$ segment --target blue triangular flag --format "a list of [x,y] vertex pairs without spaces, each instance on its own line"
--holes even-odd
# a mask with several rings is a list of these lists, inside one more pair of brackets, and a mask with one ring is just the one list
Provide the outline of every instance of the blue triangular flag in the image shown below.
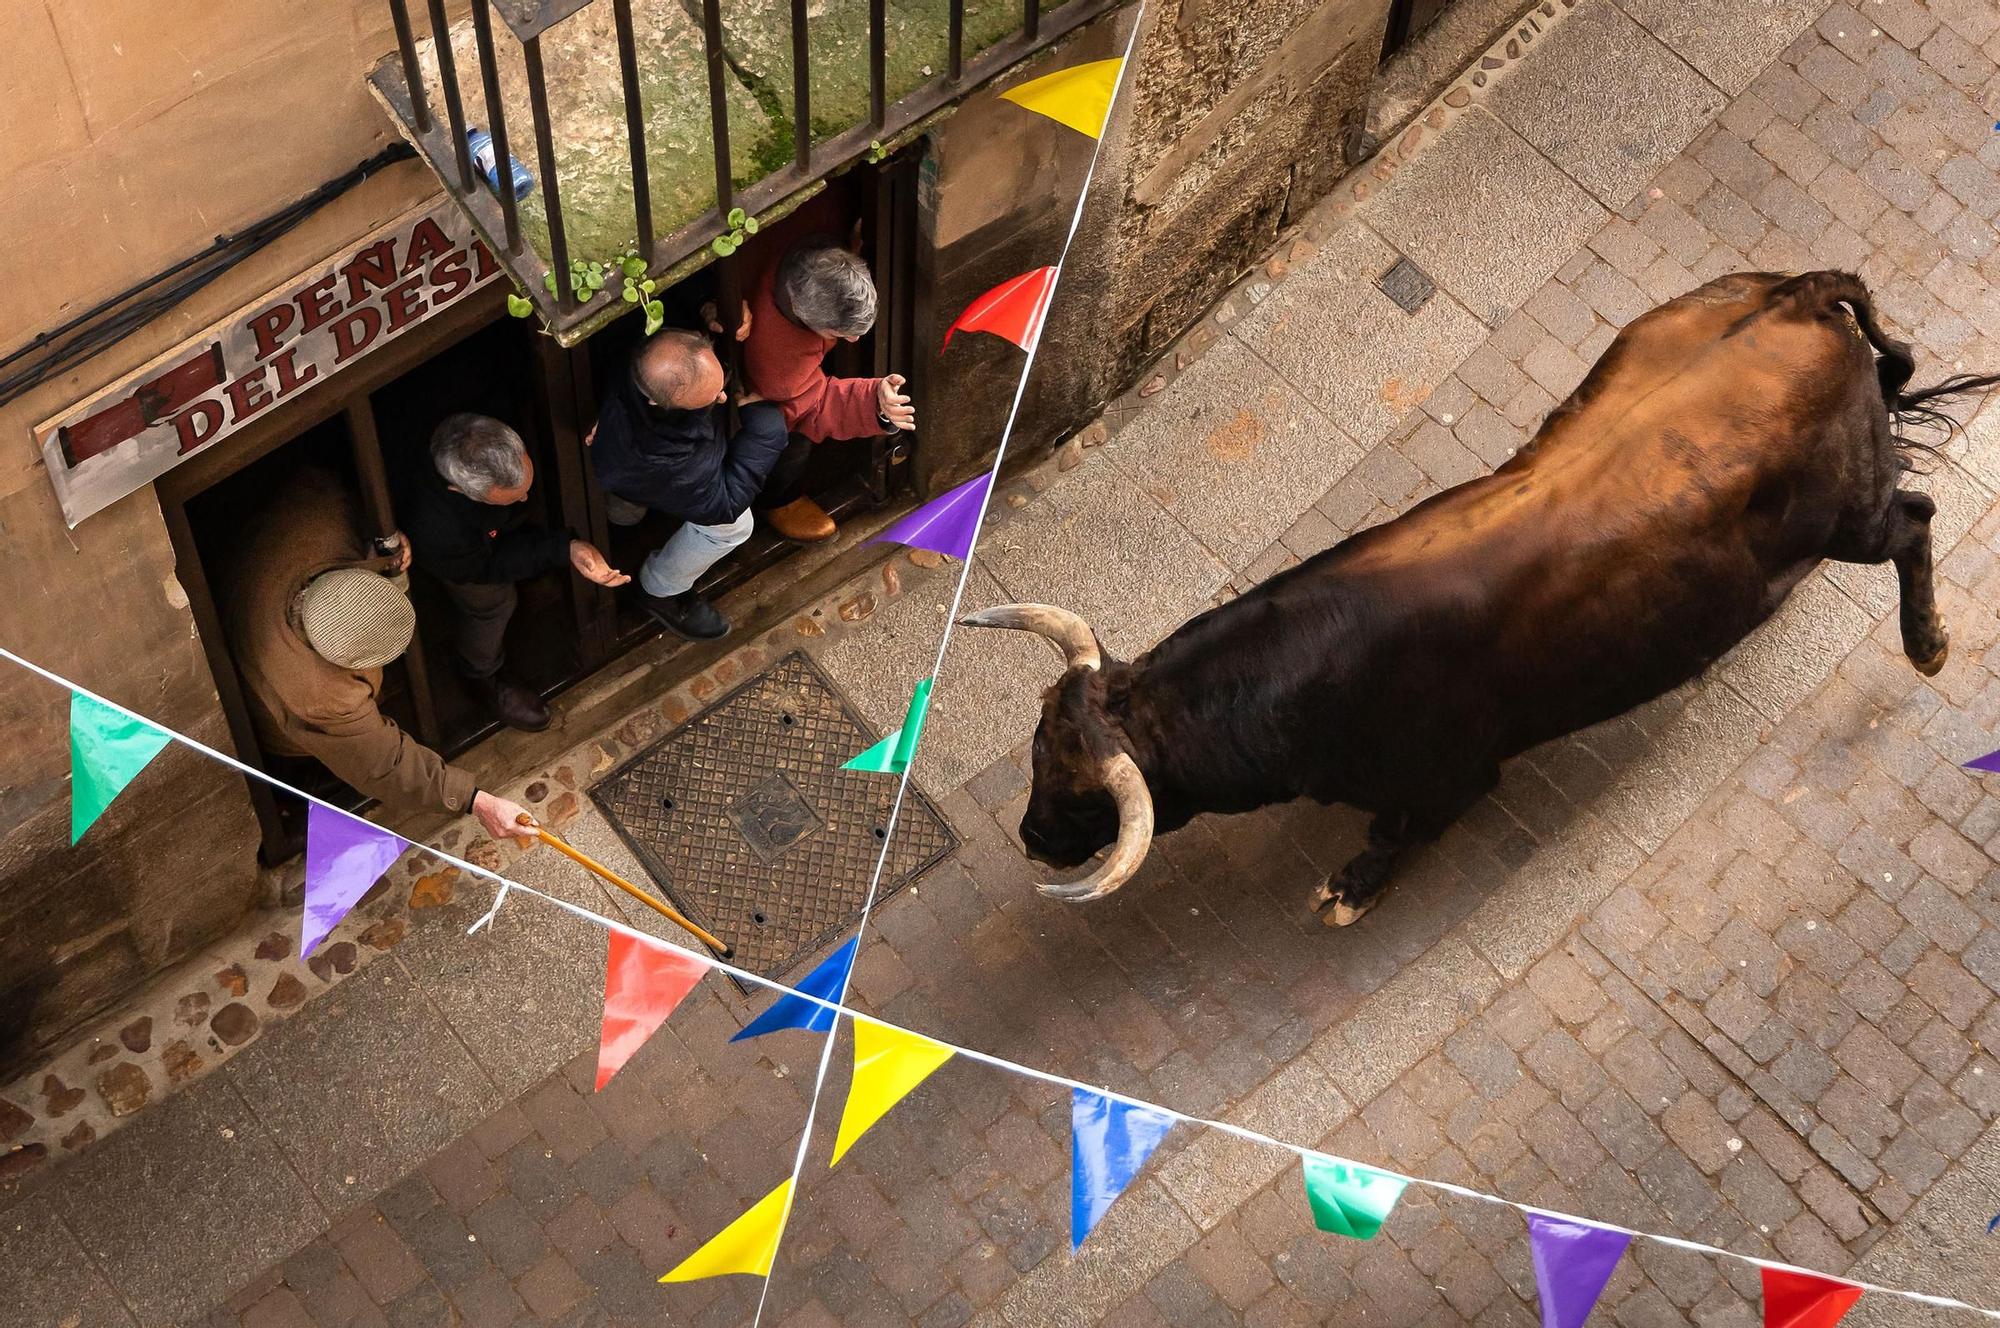
[[1962,764],[1964,768],[1989,773],[2000,773],[2000,749]]
[[[732,1043],[775,1031],[794,1028],[823,1032],[832,1028],[835,1013],[825,1006],[788,992],[733,1037]],[[857,933],[796,985],[797,991],[836,1003],[841,999],[847,974],[855,958],[859,937]]]
[[1169,1132],[1175,1118],[1165,1113],[1081,1088],[1072,1088],[1072,1248],[1079,1248],[1097,1223]]

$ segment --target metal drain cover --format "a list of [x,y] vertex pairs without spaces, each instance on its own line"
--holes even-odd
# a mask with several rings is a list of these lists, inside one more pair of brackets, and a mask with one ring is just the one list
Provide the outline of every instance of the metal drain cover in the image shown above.
[[1407,257],[1401,258],[1377,280],[1378,288],[1408,314],[1416,314],[1435,292],[1435,285],[1425,272]]
[[[804,653],[788,655],[616,769],[590,791],[592,798],[678,908],[736,947],[736,964],[769,977],[783,976],[858,920],[898,784],[890,775],[840,770],[839,765],[877,740],[860,717]],[[878,904],[956,850],[957,840],[935,808],[913,784],[907,793],[883,874]]]

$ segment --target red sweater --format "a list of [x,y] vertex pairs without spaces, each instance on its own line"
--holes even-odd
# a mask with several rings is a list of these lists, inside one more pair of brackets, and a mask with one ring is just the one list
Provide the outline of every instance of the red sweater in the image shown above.
[[751,333],[744,345],[744,372],[750,390],[781,407],[789,430],[814,442],[875,436],[885,431],[878,415],[877,378],[838,379],[827,376],[821,362],[836,342],[792,321],[778,308],[773,293],[775,265],[756,281],[748,301],[752,317]]

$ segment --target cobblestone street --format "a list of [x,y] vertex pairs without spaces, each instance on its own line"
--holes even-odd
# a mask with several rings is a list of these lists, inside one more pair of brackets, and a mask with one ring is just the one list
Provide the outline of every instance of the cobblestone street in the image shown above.
[[[875,913],[854,973],[853,1004],[928,1034],[1338,1154],[1629,1227],[2000,1307],[2000,1270],[1985,1230],[2000,1194],[2000,783],[1958,767],[2000,743],[2000,400],[1928,464],[1950,663],[1927,681],[1902,657],[1892,567],[1826,564],[1772,622],[1695,683],[1617,721],[1530,753],[1353,928],[1324,930],[1304,907],[1310,890],[1360,848],[1362,818],[1309,804],[1199,822],[1159,839],[1139,877],[1106,901],[1071,907],[1042,898],[1013,832],[1027,800],[1026,743],[1056,656],[1018,635],[955,636],[917,772],[964,847]],[[1917,383],[2000,368],[2000,15],[1989,1],[1584,0],[1539,6],[1535,40],[1469,72],[1082,439],[1020,479],[978,556],[968,600],[1047,600],[1077,610],[1126,658],[1196,611],[1508,458],[1634,316],[1723,272],[1845,267],[1863,275],[1893,333],[1917,344]],[[822,1044],[817,1033],[727,1042],[765,1003],[711,976],[603,1092],[592,1093],[604,948],[597,929],[519,900],[471,939],[490,892],[425,876],[408,935],[222,1066],[0,1201],[0,1323],[273,1327],[748,1324],[762,1286],[747,1277],[663,1286],[656,1279],[787,1175]],[[1371,1242],[1317,1233],[1291,1156],[1180,1127],[1076,1254],[1070,1253],[1068,1094],[958,1059],[923,1084],[830,1172],[826,1163],[850,1057],[839,1048],[764,1319],[781,1325],[1534,1325],[1528,1237],[1518,1212],[1414,1187]],[[715,673],[729,679],[802,645],[885,731],[929,663],[955,567],[899,558],[869,616],[816,641],[788,624]],[[1758,1325],[1756,1268],[1635,1240],[1593,1323]],[[1375,285],[1403,256],[1437,287],[1411,314]],[[1848,1323],[1944,1322],[1941,1312],[1872,1296]],[[610,860],[631,861],[589,809],[563,832]],[[543,850],[506,868],[544,889],[570,870]]]

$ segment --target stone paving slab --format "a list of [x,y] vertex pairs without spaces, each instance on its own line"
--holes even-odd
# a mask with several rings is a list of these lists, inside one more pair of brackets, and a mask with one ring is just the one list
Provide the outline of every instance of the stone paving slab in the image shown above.
[[339,1215],[457,1138],[505,1098],[471,1058],[460,1038],[405,968],[394,961],[373,966],[329,995],[311,1018],[290,1022],[229,1063],[217,1077],[237,1091],[274,1136],[287,1159],[325,1210]]
[[1240,573],[1278,539],[1296,518],[1300,496],[1321,493],[1341,479],[1363,455],[1359,448],[1238,341],[1226,337],[1116,436],[1104,451],[1138,488],[1154,497],[1228,566]]
[[[328,1215],[290,1166],[281,1144],[225,1078],[217,1075],[178,1095],[74,1163],[49,1203],[142,1328],[172,1328],[202,1315],[242,1282],[245,1271],[286,1256],[327,1227]],[[102,1300],[102,1284],[90,1277],[64,1294],[61,1304],[81,1315],[84,1306]],[[207,1224],[225,1215],[231,1229],[227,1238],[200,1237]],[[8,1213],[8,1225],[26,1226],[38,1216],[33,1204],[27,1210]],[[45,1233],[37,1244],[59,1239]]]
[[[1494,113],[1608,208],[1620,209],[1720,113],[1726,101],[1722,93],[1614,5],[1585,5],[1546,39],[1533,60],[1498,86],[1493,99]],[[1634,93],[1614,108],[1605,102],[1602,74],[1616,69],[1620,86]]]
[[[1443,375],[1485,336],[1481,323],[1444,290],[1433,296],[1414,316],[1403,311],[1374,284],[1400,257],[1391,245],[1365,227],[1350,227],[1339,232],[1233,329],[1234,334],[1359,445],[1371,448],[1418,402],[1424,385]],[[1428,270],[1434,266],[1432,255],[1412,254]],[[1431,277],[1444,282],[1447,268],[1439,267]]]
[[[1030,738],[1040,710],[1040,691],[1061,676],[1061,656],[1051,645],[1021,632],[957,630],[925,722],[922,759],[912,778],[933,797],[957,787]],[[930,674],[958,570],[953,563],[944,575],[878,609],[866,633],[850,636],[817,653],[820,665],[882,734],[901,725],[909,702],[911,681]],[[1014,599],[1035,599],[1035,593],[1009,594],[993,577],[991,556],[984,548],[969,581],[959,616]],[[1030,557],[1033,541],[1046,537],[1046,528],[1024,533],[1019,522],[1009,522],[991,531],[989,547],[1018,550]]]
[[980,559],[1009,599],[1058,604],[1084,616],[1113,654],[1126,659],[1142,652],[1210,602],[1231,573],[1149,494],[1136,490],[1108,465],[1079,469],[1008,523],[1003,538]]
[[[518,1096],[558,1065],[596,1044],[601,1025],[605,939],[601,926],[532,900],[515,901],[477,934],[465,934],[490,904],[495,889],[485,881],[467,881],[464,899],[436,920],[447,924],[423,927],[397,951],[397,959],[503,1099]],[[511,878],[603,913],[614,907],[576,865],[545,846],[516,859],[508,871]]]
[[45,1199],[37,1199],[8,1214],[8,1220],[0,1226],[0,1268],[7,1270],[0,1278],[0,1321],[18,1328],[79,1328],[84,1324],[133,1327],[138,1323]]
[[[1482,108],[1475,108],[1451,124],[1437,143],[1410,163],[1364,205],[1363,214],[1378,233],[1413,257],[1441,286],[1483,322],[1495,324],[1532,294],[1605,219],[1606,212],[1588,193],[1520,137],[1516,130]],[[1531,61],[1496,88],[1496,97],[1535,69]],[[1556,34],[1587,18],[1591,8],[1584,6]],[[1467,345],[1451,358],[1454,363],[1473,347]]]
[[1741,0],[1721,6],[1692,6],[1680,0],[1624,0],[1621,7],[1729,96],[1740,94],[1825,7],[1819,0]]

